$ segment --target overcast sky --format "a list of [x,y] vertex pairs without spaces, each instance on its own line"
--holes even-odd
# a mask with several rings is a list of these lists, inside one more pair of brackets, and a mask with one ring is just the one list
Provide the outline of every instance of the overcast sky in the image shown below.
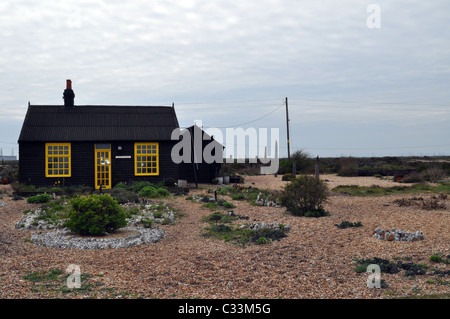
[[[186,127],[201,119],[205,127],[278,128],[280,133],[280,156],[286,156],[286,96],[289,104],[291,153],[301,148],[315,156],[450,155],[450,33],[449,20],[450,4],[449,0],[415,1],[385,0],[381,1],[343,0],[338,1],[274,0],[104,1],[50,1],[0,0],[0,147],[5,155],[17,154],[17,141],[28,104],[63,104],[62,95],[67,79],[72,79],[76,105],[174,105],[181,125]],[[380,14],[377,20],[376,11],[366,11],[371,3],[378,6]],[[379,23],[380,28],[368,28],[370,23]]]

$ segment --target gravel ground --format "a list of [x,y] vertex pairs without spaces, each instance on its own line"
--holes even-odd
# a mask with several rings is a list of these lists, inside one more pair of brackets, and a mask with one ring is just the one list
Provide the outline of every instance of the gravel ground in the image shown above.
[[[389,287],[381,289],[367,288],[368,273],[355,273],[355,258],[363,259],[377,257],[392,260],[396,258],[412,258],[413,262],[448,271],[450,266],[442,263],[434,264],[428,260],[433,253],[441,252],[446,256],[450,254],[450,200],[446,200],[446,210],[427,211],[414,207],[400,207],[392,201],[411,195],[374,197],[332,196],[325,207],[331,216],[317,218],[296,217],[287,214],[284,208],[252,206],[246,202],[229,200],[238,206],[232,210],[237,214],[248,216],[252,222],[281,223],[291,226],[287,237],[268,245],[253,245],[243,248],[233,244],[201,236],[202,230],[206,225],[201,216],[209,215],[212,211],[182,197],[171,199],[170,204],[179,210],[182,216],[172,225],[160,225],[165,231],[165,238],[158,242],[134,247],[84,250],[72,249],[60,249],[38,246],[29,241],[32,231],[15,229],[14,225],[21,219],[23,210],[40,206],[35,204],[27,204],[25,200],[15,201],[7,194],[12,192],[10,185],[0,185],[0,202],[8,205],[0,207],[0,298],[22,299],[31,298],[221,298],[282,298],[286,299],[309,298],[390,298],[404,296],[450,293],[450,278],[433,275],[406,277],[402,273],[381,275]],[[34,282],[23,277],[30,273],[47,272],[53,269],[65,270],[71,264],[79,265],[81,271],[93,285],[82,293],[65,293],[51,285]],[[413,242],[391,242],[370,238],[375,227],[401,229],[409,232],[423,231],[424,240]],[[332,175],[322,175],[331,188],[340,184],[372,185],[377,184],[384,186],[398,185],[390,181],[373,178],[345,178]],[[278,189],[283,184],[281,177],[265,176],[247,176],[245,185],[263,188]],[[362,223],[364,227],[341,229],[334,226],[344,220]],[[190,194],[205,193],[205,189],[215,189],[210,185],[201,185],[204,189],[192,190]]]

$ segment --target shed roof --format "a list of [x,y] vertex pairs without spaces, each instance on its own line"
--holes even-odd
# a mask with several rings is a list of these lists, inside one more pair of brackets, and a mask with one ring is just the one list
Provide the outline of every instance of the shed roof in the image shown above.
[[174,129],[180,127],[174,108],[169,106],[115,106],[89,105],[70,107],[55,105],[29,105],[19,138],[18,142],[35,141],[55,142],[74,141],[123,141],[127,140],[140,141],[156,141],[171,140],[171,134]]

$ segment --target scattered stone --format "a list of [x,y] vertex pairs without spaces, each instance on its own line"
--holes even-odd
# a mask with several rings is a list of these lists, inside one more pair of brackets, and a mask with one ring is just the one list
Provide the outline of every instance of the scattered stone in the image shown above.
[[25,229],[46,230],[58,228],[62,228],[65,221],[61,220],[57,222],[53,222],[51,223],[47,220],[41,218],[44,213],[40,207],[33,212],[30,212],[24,215],[21,220],[18,221],[15,225],[15,229]]
[[372,234],[372,238],[381,239],[379,240],[396,241],[406,241],[410,242],[414,241],[423,240],[424,236],[422,232],[421,231],[417,231],[412,233],[400,230],[396,230],[395,228],[389,229],[384,230],[379,227],[375,229],[375,230]]
[[0,201],[0,207],[7,207],[7,203],[1,203]]
[[[141,244],[157,242],[164,237],[164,230],[152,227],[153,228],[142,227],[143,221],[152,221],[159,223],[175,222],[175,213],[164,203],[158,203],[156,208],[154,204],[148,204],[139,210],[139,213],[127,218],[128,227],[119,229],[122,231],[133,231],[134,234],[124,237],[104,238],[106,237],[77,237],[68,229],[64,227],[65,220],[60,220],[56,222],[51,222],[41,217],[45,212],[40,208],[25,214],[20,221],[15,224],[15,229],[27,229],[43,231],[50,230],[46,232],[37,234],[33,233],[31,239],[32,242],[41,246],[58,248],[95,249],[117,248],[141,245]],[[157,219],[154,215],[155,211],[160,213]],[[123,206],[131,208],[131,203]]]
[[261,222],[259,223],[254,223],[246,225],[243,225],[242,228],[244,228],[256,231],[264,229],[277,230],[288,231],[292,228],[288,225],[286,225],[278,223],[269,223]]
[[164,237],[165,233],[164,229],[154,228],[127,227],[120,230],[131,231],[139,232],[125,237],[103,238],[92,238],[94,237],[86,238],[74,237],[73,233],[66,229],[59,230],[37,234],[33,232],[30,240],[37,245],[62,249],[98,249],[119,248],[142,245],[143,244],[159,242]]
[[275,201],[273,201],[269,200],[268,195],[266,195],[261,192],[258,195],[256,201],[255,199],[255,203],[262,206],[273,207],[281,207],[281,205]]
[[248,216],[244,216],[234,213],[234,211],[229,211],[228,214],[228,216],[240,218],[238,219],[246,219],[246,220],[250,218]]

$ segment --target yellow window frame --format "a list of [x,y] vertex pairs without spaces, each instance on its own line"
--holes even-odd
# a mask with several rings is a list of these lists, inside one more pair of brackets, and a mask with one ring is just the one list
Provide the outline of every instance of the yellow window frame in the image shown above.
[[143,143],[139,142],[140,143],[135,143],[134,148],[135,176],[144,176],[159,175],[159,143],[155,142],[147,142]]
[[45,177],[71,177],[71,143],[45,143]]

